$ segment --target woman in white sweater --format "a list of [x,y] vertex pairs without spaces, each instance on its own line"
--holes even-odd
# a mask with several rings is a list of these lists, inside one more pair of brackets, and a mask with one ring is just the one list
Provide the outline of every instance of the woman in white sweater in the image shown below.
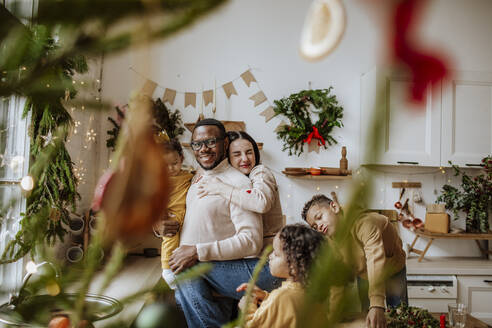
[[263,224],[264,245],[271,244],[275,235],[282,227],[284,223],[281,206],[278,194],[278,188],[275,178],[270,169],[260,163],[260,155],[258,147],[255,141],[250,135],[243,131],[231,131],[227,133],[229,140],[229,161],[232,166],[250,178],[253,186],[251,189],[241,189],[224,183],[218,179],[214,178],[200,181],[198,194],[201,198],[207,195],[218,195],[244,209],[262,214]]

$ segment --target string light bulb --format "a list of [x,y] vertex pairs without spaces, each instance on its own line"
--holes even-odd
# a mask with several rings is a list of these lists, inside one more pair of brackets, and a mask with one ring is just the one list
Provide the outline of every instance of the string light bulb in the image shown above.
[[35,274],[37,271],[37,267],[36,263],[32,262],[34,261],[29,261],[26,265],[26,272],[30,274]]
[[31,191],[34,187],[34,181],[32,177],[28,175],[22,178],[20,182],[20,187],[21,185],[22,190],[27,191]]

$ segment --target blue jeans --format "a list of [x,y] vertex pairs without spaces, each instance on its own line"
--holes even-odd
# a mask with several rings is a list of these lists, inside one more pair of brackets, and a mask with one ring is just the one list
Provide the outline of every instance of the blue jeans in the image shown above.
[[[250,280],[258,259],[239,259],[241,260],[221,261],[212,261],[213,269],[205,275],[197,279],[180,283],[175,293],[176,300],[184,314],[189,328],[208,327],[220,327],[224,324],[232,320],[232,314],[237,303],[244,293],[240,293],[236,292],[236,288],[241,284]],[[280,286],[281,280],[271,276],[268,263],[263,267],[256,285],[262,289],[270,292]],[[213,292],[220,294],[222,296],[213,295]]]
[[[404,303],[408,304],[407,282],[406,277],[406,268],[404,268],[400,271],[389,278],[386,282],[386,305],[393,307],[400,305],[400,303]],[[370,305],[367,292],[368,290],[368,281],[359,277],[358,278],[359,294],[361,305],[363,311],[367,311]]]

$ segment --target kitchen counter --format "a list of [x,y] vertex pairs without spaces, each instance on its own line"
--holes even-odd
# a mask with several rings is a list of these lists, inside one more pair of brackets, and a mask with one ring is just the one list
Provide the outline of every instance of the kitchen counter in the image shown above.
[[[120,273],[116,276],[103,294],[114,298],[120,300],[139,291],[151,288],[156,285],[161,278],[162,271],[160,257],[149,258],[141,257],[128,257],[125,261]],[[95,327],[108,325],[120,321],[132,322],[143,307],[145,301],[144,296],[138,300],[125,306],[121,312],[110,318],[100,321],[94,322]],[[91,285],[90,292],[96,293],[103,282],[103,275],[101,274],[96,277]]]
[[487,259],[471,257],[425,257],[422,262],[418,262],[418,257],[411,257],[407,259],[407,274],[437,274],[442,275],[446,274],[463,275],[492,275],[492,261]]

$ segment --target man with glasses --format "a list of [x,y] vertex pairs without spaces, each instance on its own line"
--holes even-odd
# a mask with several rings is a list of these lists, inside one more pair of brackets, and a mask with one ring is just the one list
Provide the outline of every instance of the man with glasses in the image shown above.
[[[246,176],[231,166],[226,158],[228,143],[224,127],[221,122],[213,119],[203,119],[196,124],[192,136],[191,145],[196,159],[200,167],[187,194],[185,219],[181,232],[180,247],[174,251],[169,263],[172,270],[177,273],[191,267],[199,261],[213,263],[213,269],[201,278],[179,284],[175,296],[185,315],[189,327],[219,327],[230,321],[235,306],[242,295],[236,291],[237,286],[250,279],[254,268],[258,261],[257,257],[262,248],[263,232],[263,225],[259,214],[242,209],[218,196],[208,196],[201,198],[197,197],[198,181],[204,183],[211,177],[217,178],[225,183],[247,189],[251,187],[251,182]],[[271,275],[267,264],[262,270],[257,285],[264,290],[271,291],[279,285],[279,281]],[[163,233],[172,235],[178,232],[179,224],[168,220],[164,222]]]

